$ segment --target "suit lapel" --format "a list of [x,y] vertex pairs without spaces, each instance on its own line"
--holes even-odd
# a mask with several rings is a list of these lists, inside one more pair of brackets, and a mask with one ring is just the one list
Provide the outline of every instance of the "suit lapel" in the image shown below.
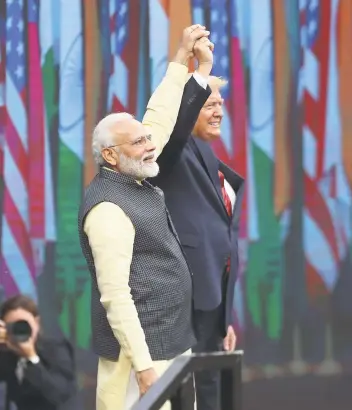
[[208,143],[206,143],[198,138],[191,138],[195,152],[202,165],[206,171],[212,183],[224,209],[227,216],[227,213],[224,202],[220,184],[218,172],[219,170],[219,160],[217,159]]
[[219,160],[219,169],[224,175],[229,184],[231,185],[235,192],[237,194],[244,182],[244,179],[234,171],[230,168],[223,162]]

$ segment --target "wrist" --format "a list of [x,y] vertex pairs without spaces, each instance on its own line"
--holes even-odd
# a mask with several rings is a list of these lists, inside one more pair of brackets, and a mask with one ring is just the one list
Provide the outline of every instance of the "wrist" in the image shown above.
[[202,76],[206,78],[208,78],[211,72],[213,64],[212,62],[201,62],[203,63],[199,63],[197,70],[198,73]]
[[184,65],[188,67],[189,62],[191,57],[192,57],[192,53],[191,53],[184,49],[180,48],[177,52],[173,60],[173,62],[175,62]]
[[35,349],[24,352],[23,356],[28,360],[31,361],[31,359],[38,357],[38,355]]
[[38,355],[34,355],[36,356],[32,356],[29,358],[27,358],[27,361],[33,364],[38,364],[40,361],[40,359]]
[[147,368],[142,370],[136,371],[137,372],[135,373],[140,375],[150,371],[153,370],[153,367],[149,367]]

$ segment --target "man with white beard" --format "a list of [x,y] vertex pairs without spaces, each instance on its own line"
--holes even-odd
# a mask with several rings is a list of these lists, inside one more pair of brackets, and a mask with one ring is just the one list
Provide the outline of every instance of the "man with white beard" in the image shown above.
[[[156,160],[169,138],[176,122],[187,77],[189,60],[195,55],[200,65],[194,75],[195,82],[201,83],[204,91],[211,68],[209,64],[209,49],[214,49],[208,38],[209,33],[203,26],[195,25],[184,30],[181,45],[163,80],[149,101],[146,113],[141,123],[126,113],[110,114],[98,124],[93,134],[93,155],[100,168],[99,172],[87,188],[79,213],[79,233],[82,250],[87,262],[92,278],[92,305],[91,312],[94,350],[99,356],[97,388],[97,410],[128,410],[166,369],[174,358],[189,351],[196,341],[193,329],[192,275],[167,210],[162,192],[144,180],[155,176],[160,172]],[[198,98],[199,92],[191,96],[190,102]],[[167,403],[162,409],[169,409],[171,404]]]

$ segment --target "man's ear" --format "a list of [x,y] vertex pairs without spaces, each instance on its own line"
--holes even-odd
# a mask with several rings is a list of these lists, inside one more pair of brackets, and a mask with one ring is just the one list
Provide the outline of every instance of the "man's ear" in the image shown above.
[[104,158],[104,161],[112,166],[116,166],[117,165],[117,161],[116,159],[112,148],[104,148],[101,153],[102,153],[102,157]]

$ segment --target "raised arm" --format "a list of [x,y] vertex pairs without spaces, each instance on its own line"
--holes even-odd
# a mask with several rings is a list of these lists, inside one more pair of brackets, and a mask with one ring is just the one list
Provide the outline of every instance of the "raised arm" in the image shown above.
[[198,68],[190,77],[185,86],[179,111],[175,127],[171,135],[170,140],[159,157],[158,162],[161,173],[161,178],[166,172],[171,172],[174,165],[178,160],[191,134],[200,112],[203,106],[211,94],[211,90],[208,84],[208,79],[212,69],[213,63],[213,53],[214,45],[208,39],[204,37],[196,42],[194,49],[195,56],[198,61]]
[[195,76],[193,74],[185,86],[180,109],[177,120],[169,141],[158,158],[158,162],[160,169],[160,175],[163,176],[166,172],[170,172],[172,170],[173,166],[178,160],[191,134],[198,117],[200,111],[211,93],[209,85],[205,88],[197,81]]
[[194,25],[184,30],[180,46],[172,63],[170,63],[164,78],[151,97],[148,103],[147,110],[142,122],[144,126],[149,128],[154,142],[157,148],[157,155],[159,155],[168,141],[175,125],[180,107],[184,88],[188,74],[188,65],[189,61],[193,56],[193,49],[196,41],[201,38],[206,37],[210,34],[203,26],[198,25]]

